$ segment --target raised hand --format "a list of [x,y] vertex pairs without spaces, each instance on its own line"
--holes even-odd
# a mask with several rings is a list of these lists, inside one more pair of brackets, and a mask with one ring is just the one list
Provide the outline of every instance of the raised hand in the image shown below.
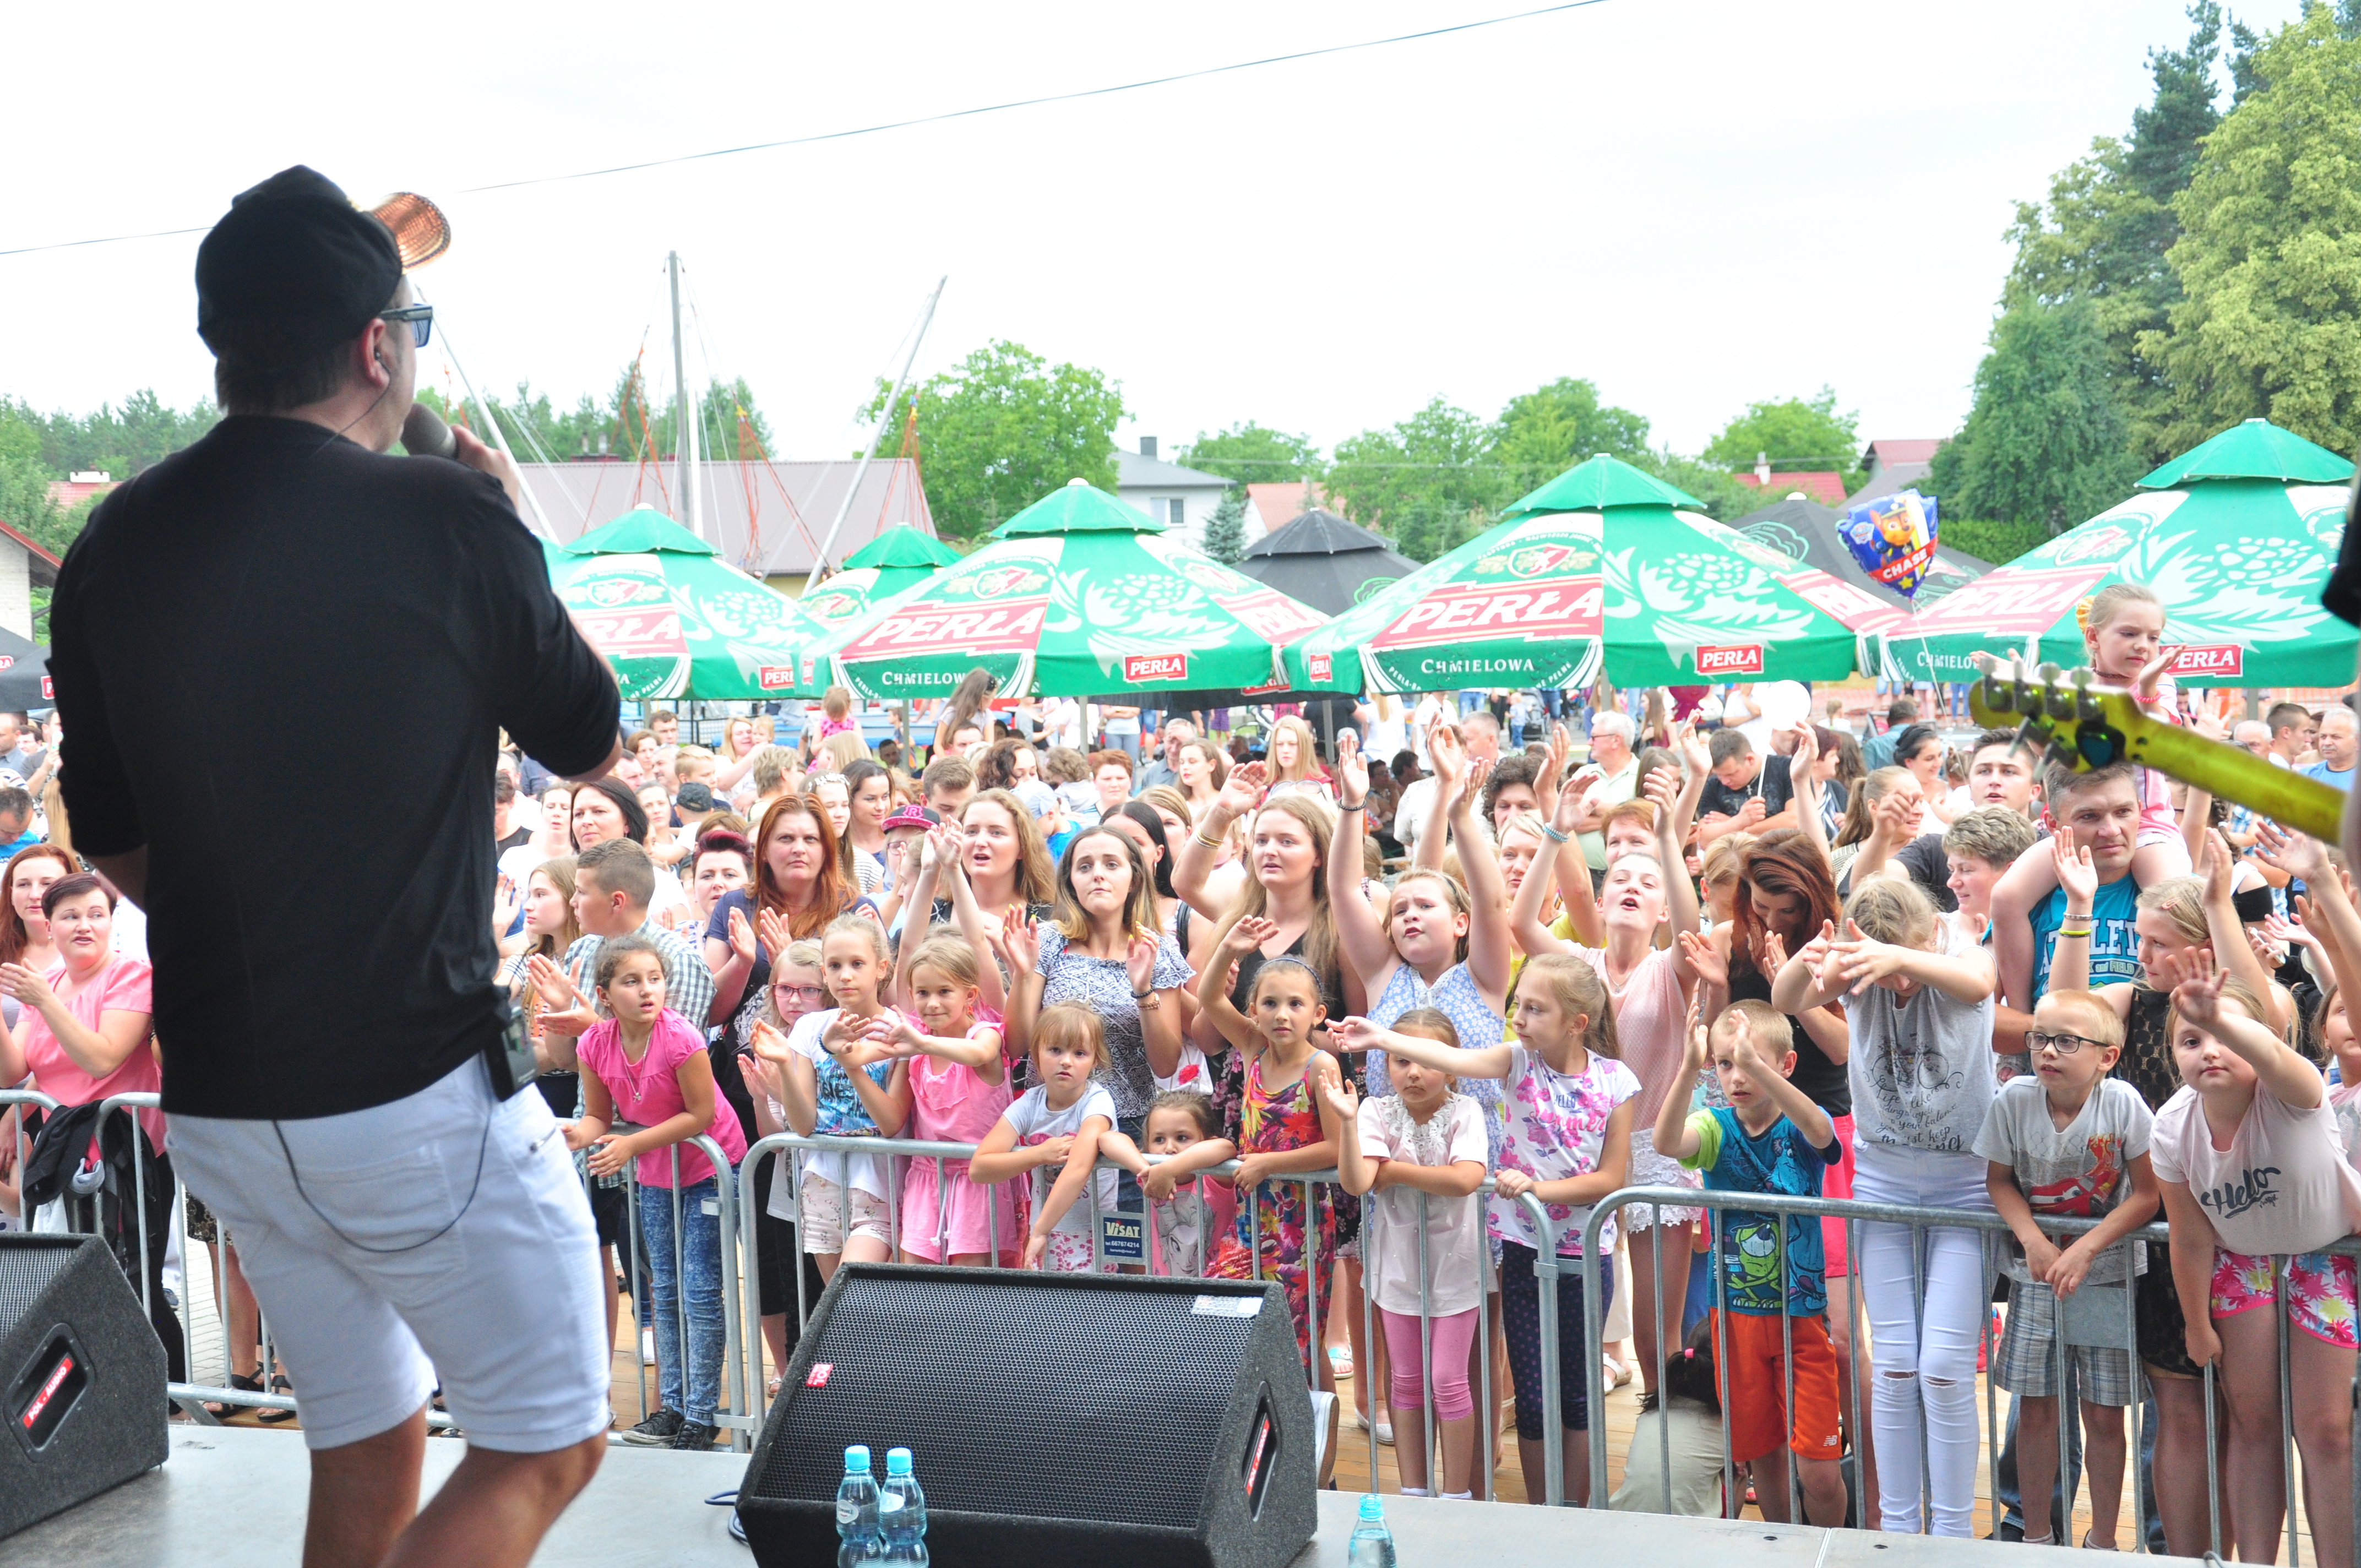
[[569,977],[545,955],[534,954],[528,959],[528,972],[545,1004],[552,1008],[564,1011],[588,1006]]
[[1488,761],[1471,759],[1466,762],[1455,795],[1452,797],[1450,811],[1455,817],[1462,811],[1473,812],[1480,800],[1482,788],[1492,769],[1492,763]]
[[2256,853],[2268,864],[2310,884],[2325,882],[2332,872],[2322,842],[2258,817],[2255,824],[2257,836]]
[[1134,996],[1154,990],[1154,976],[1161,944],[1157,938],[1143,935],[1134,935],[1126,948],[1126,966]]
[[2169,990],[2174,1009],[2184,1021],[2210,1033],[2220,1018],[2220,997],[2227,971],[2214,971],[2208,957],[2201,957],[2202,949],[2162,954],[2157,965]]
[[1562,782],[1565,778],[1565,768],[1570,749],[1570,740],[1564,723],[1552,724],[1540,775],[1537,781],[1537,803],[1545,818],[1553,815],[1555,804],[1563,794]]
[[[1703,1015],[1701,987],[1698,992],[1692,996],[1687,1015],[1687,1026],[1685,1043],[1685,1071],[1691,1075],[1703,1069],[1710,1059],[1709,1028]],[[1694,934],[1683,932],[1683,938],[1692,938]]]
[[2070,905],[2088,909],[2094,899],[2099,884],[2099,877],[2089,848],[2076,845],[2072,828],[2061,826],[2052,837],[2050,844],[2059,883],[2066,892]]
[[793,941],[791,929],[785,917],[778,912],[764,907],[757,912],[757,930],[763,948],[771,955],[774,962],[783,961],[784,956]]
[[768,1021],[757,1020],[750,1032],[750,1047],[759,1058],[781,1066],[800,1056],[790,1046],[785,1036]]
[[1368,761],[1361,751],[1357,734],[1348,729],[1339,733],[1336,740],[1336,767],[1340,790],[1346,799],[1365,801],[1369,784]]
[[492,920],[495,936],[504,936],[516,918],[520,905],[516,885],[511,878],[502,872],[497,879]]
[[1327,1025],[1330,1047],[1340,1053],[1356,1054],[1381,1047],[1386,1030],[1365,1017],[1355,1015],[1331,1020]]
[[1703,985],[1725,989],[1728,985],[1728,963],[1709,938],[1696,932],[1681,931],[1676,933],[1683,954],[1687,958],[1692,970]]
[[2182,645],[2168,644],[2160,647],[2155,656],[2138,671],[2132,685],[2132,692],[2143,703],[2155,703],[2158,696],[2158,684],[2162,676],[2182,652]]
[[2325,956],[2325,944],[2300,920],[2287,918],[2275,913],[2266,917],[2261,924],[2262,935],[2271,943],[2286,946],[2301,946]]
[[1711,764],[1709,748],[1698,734],[1693,718],[1681,722],[1675,729],[1673,749],[1680,762],[1685,776],[1697,776],[1709,772]]
[[[1218,794],[1215,809],[1233,817],[1245,815],[1256,809],[1263,801],[1269,771],[1263,762],[1249,762],[1232,769]],[[1366,766],[1362,776],[1366,787]]]
[[759,951],[753,927],[747,920],[742,910],[733,906],[730,911],[727,927],[727,943],[733,956],[751,965],[758,960]]
[[1332,1076],[1323,1073],[1317,1087],[1320,1096],[1345,1126],[1349,1127],[1356,1124],[1359,1099],[1350,1081],[1340,1075]]
[[1464,746],[1456,731],[1444,724],[1439,715],[1430,725],[1428,731],[1428,752],[1430,768],[1436,781],[1436,788],[1446,792],[1446,798],[1457,789],[1466,763]]
[[1039,943],[1037,924],[1027,916],[1021,906],[1013,906],[1005,912],[1001,930],[1001,948],[1007,956],[1012,972],[1027,973],[1034,971],[1038,961]]
[[1908,949],[1867,938],[1851,921],[1848,920],[1844,938],[1831,944],[1833,960],[1854,995],[1863,994],[1873,983],[1899,972],[1911,956]]
[[1223,938],[1217,956],[1234,962],[1249,953],[1259,950],[1262,946],[1275,938],[1279,928],[1275,921],[1260,916],[1245,916],[1234,924]]

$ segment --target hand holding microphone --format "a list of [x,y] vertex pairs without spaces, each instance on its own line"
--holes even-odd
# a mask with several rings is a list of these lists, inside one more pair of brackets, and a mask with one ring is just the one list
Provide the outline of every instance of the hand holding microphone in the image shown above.
[[522,505],[522,477],[507,454],[487,444],[467,429],[450,426],[424,403],[414,401],[401,429],[401,442],[409,455],[436,456],[456,461],[497,478],[513,505]]

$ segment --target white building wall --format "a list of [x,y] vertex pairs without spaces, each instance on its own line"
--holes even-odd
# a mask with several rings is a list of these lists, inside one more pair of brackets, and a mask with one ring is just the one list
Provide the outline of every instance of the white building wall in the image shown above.
[[13,540],[0,536],[0,626],[27,640],[33,640],[32,615],[29,596],[30,586],[29,555],[26,549]]

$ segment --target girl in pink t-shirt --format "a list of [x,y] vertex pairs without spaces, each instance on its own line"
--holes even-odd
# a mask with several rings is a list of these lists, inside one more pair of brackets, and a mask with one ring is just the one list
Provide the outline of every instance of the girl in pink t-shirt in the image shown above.
[[[0,965],[0,991],[19,1002],[22,1010],[14,1032],[0,1025],[0,1083],[16,1084],[30,1073],[37,1090],[69,1107],[93,1103],[120,1093],[159,1091],[161,1069],[152,1047],[152,969],[145,962],[118,956],[112,950],[112,897],[95,877],[84,873],[58,880],[44,894],[43,906],[61,961],[42,975],[17,964]],[[144,1109],[137,1114],[152,1150],[163,1150],[167,1124],[160,1111]]]
[[2229,1407],[2228,1508],[2241,1561],[2276,1561],[2285,1504],[2277,1328],[2271,1312],[2279,1288],[2273,1258],[2283,1257],[2288,1300],[2292,1429],[2304,1461],[2307,1511],[2322,1562],[2349,1560],[2353,1522],[2346,1472],[2350,1392],[2356,1365],[2355,1260],[2323,1251],[2361,1223],[2361,1179],[2345,1159],[2321,1073],[2258,1020],[2268,1015],[2262,1000],[2201,953],[2168,955],[2158,968],[2173,988],[2169,1036],[2184,1086],[2156,1114],[2150,1155],[2169,1221],[2174,1282],[2183,1307],[2189,1356],[2201,1365],[2218,1361]]
[[[909,1059],[908,1080],[912,1104],[908,1135],[917,1140],[979,1144],[1012,1101],[1001,1029],[976,1018],[981,970],[975,949],[965,938],[947,934],[906,942],[897,984],[899,1007],[871,1021],[867,1037]],[[953,1265],[981,1266],[1017,1266],[1023,1256],[1025,1234],[1014,1184],[983,1185],[970,1180],[967,1161],[911,1157],[902,1185],[901,1262],[942,1263],[947,1245]]]
[[[595,979],[606,1016],[578,1038],[586,1114],[565,1127],[568,1149],[588,1149],[593,1175],[611,1176],[634,1160],[642,1232],[647,1242],[662,1409],[678,1420],[672,1446],[701,1451],[718,1435],[714,1417],[724,1351],[717,1171],[708,1157],[695,1147],[675,1147],[699,1134],[712,1139],[733,1168],[746,1152],[742,1127],[716,1088],[702,1035],[664,1005],[668,981],[663,953],[642,937],[608,939],[598,952]],[[690,1343],[684,1365],[679,1313],[686,1299]],[[619,1117],[643,1129],[625,1135],[609,1131]]]

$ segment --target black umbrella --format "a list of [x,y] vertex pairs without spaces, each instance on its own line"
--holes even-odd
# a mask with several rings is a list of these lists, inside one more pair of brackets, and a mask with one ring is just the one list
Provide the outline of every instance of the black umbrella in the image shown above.
[[[1733,520],[1728,526],[1756,543],[1792,556],[1874,595],[1883,601],[1906,609],[1914,602],[1876,581],[1862,570],[1839,535],[1841,518],[1836,510],[1801,497],[1791,497]],[[1938,543],[1935,561],[1920,586],[1914,603],[1921,609],[1993,568],[1990,564]]]
[[55,706],[47,668],[49,648],[38,645],[0,628],[0,711],[25,712]]
[[1250,546],[1236,570],[1331,616],[1343,613],[1366,598],[1419,569],[1417,565],[1391,550],[1382,538],[1326,510],[1312,508]]

